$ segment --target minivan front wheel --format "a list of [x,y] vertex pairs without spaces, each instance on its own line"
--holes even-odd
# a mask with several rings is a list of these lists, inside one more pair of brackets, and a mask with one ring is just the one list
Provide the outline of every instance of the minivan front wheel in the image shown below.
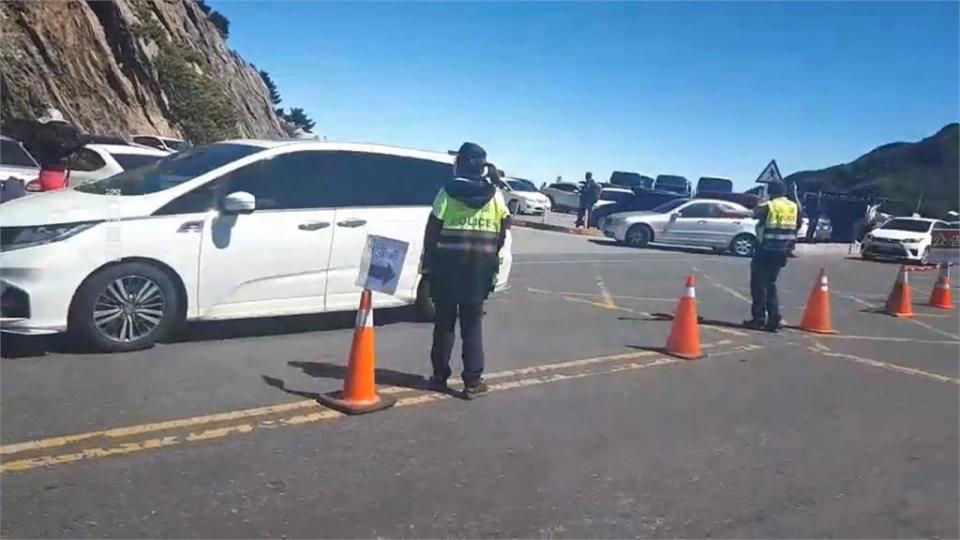
[[149,264],[138,262],[125,262],[102,269],[90,276],[80,287],[74,299],[68,324],[69,332],[84,344],[96,350],[106,352],[126,352],[150,347],[173,327],[177,316],[179,299],[173,281],[163,271]]

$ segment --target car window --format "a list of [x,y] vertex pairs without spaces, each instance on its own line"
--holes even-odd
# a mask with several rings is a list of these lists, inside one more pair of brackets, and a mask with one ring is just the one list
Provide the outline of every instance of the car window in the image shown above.
[[124,196],[132,196],[154,193],[174,187],[203,174],[210,172],[222,166],[263,150],[260,146],[229,143],[219,143],[203,146],[195,147],[181,153],[165,157],[149,166],[125,171],[105,179],[79,186],[75,189],[82,192],[98,194],[118,194]]
[[144,136],[138,136],[133,138],[133,141],[138,144],[140,144],[154,148],[159,149],[165,149],[163,143],[158,139],[154,137]]
[[337,190],[330,178],[324,171],[324,153],[311,151],[284,154],[271,158],[258,161],[229,173],[219,182],[225,184],[217,190],[220,195],[241,191],[250,193],[256,197],[256,209],[261,210],[327,208],[335,206],[334,198],[330,195]]
[[679,211],[682,218],[699,218],[714,217],[719,215],[719,210],[716,204],[712,203],[693,203]]
[[257,197],[257,210],[385,206],[429,206],[440,189],[453,178],[452,165],[428,160],[368,153],[307,151],[285,154],[240,168],[215,181],[209,183],[179,197],[156,212],[157,215],[203,212],[213,207],[213,200],[232,192],[245,191]]
[[452,164],[408,157],[359,152],[326,152],[318,169],[330,186],[332,202],[337,207],[406,206],[430,206],[441,188],[454,177]]
[[131,154],[113,153],[112,156],[124,170],[136,169],[136,168],[151,164],[157,161],[163,157],[158,155],[136,154]]
[[719,204],[717,205],[720,217],[741,217],[749,212],[745,207],[739,207],[735,205],[729,204]]
[[38,166],[34,159],[30,156],[22,146],[14,140],[0,140],[0,164],[10,166],[38,168]]
[[72,155],[70,163],[70,169],[78,171],[95,171],[107,165],[100,155],[94,151],[86,148],[81,148]]

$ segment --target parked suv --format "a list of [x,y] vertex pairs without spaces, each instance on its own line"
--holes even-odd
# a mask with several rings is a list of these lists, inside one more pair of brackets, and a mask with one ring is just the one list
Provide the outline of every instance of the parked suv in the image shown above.
[[676,193],[684,197],[690,197],[692,193],[691,185],[688,179],[682,176],[670,175],[658,175],[654,184],[654,189],[658,191],[664,191]]
[[[409,246],[395,295],[373,294],[375,307],[417,304],[427,316],[432,311],[427,284],[418,273],[424,229],[436,192],[453,177],[452,155],[371,145],[316,142],[241,140],[193,148],[146,166],[78,187],[10,201],[0,214],[0,253],[3,331],[36,334],[67,331],[102,351],[126,351],[149,346],[182,320],[210,320],[356,310],[362,289],[355,284],[368,233],[404,240]],[[509,234],[497,285],[504,288],[511,266]]]

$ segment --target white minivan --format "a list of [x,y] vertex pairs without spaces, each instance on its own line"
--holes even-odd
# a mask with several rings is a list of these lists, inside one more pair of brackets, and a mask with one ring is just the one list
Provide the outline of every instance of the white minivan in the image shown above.
[[[263,141],[237,140],[193,148],[143,167],[71,189],[10,201],[0,215],[0,282],[3,332],[41,334],[67,331],[101,351],[128,351],[149,346],[183,320],[211,320],[356,310],[361,291],[356,283],[367,234],[378,234],[410,243],[395,295],[373,294],[375,308],[417,304],[427,316],[432,310],[426,282],[418,274],[423,235],[433,197],[452,176],[453,155],[373,145],[300,141]],[[496,287],[505,288],[511,264],[509,234]]]

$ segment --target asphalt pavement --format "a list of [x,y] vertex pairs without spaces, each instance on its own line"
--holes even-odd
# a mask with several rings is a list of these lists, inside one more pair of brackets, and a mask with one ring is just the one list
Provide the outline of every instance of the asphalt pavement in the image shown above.
[[[378,383],[400,401],[392,410],[349,418],[317,405],[314,394],[340,388],[352,330],[352,314],[191,325],[182,336],[146,351],[118,355],[78,354],[65,342],[5,344],[0,379],[1,533],[7,537],[746,537],[958,537],[960,338],[958,313],[923,307],[936,273],[912,275],[916,319],[903,320],[876,313],[894,280],[898,266],[825,255],[793,258],[781,275],[781,297],[786,321],[796,323],[820,268],[829,273],[834,337],[787,330],[775,335],[739,327],[748,314],[748,260],[681,249],[632,249],[589,238],[517,229],[510,290],[490,299],[485,320],[489,396],[469,402],[424,390],[431,328],[403,309],[376,312]],[[657,314],[673,312],[688,274],[695,275],[705,359],[685,362],[661,353],[672,323]]]

